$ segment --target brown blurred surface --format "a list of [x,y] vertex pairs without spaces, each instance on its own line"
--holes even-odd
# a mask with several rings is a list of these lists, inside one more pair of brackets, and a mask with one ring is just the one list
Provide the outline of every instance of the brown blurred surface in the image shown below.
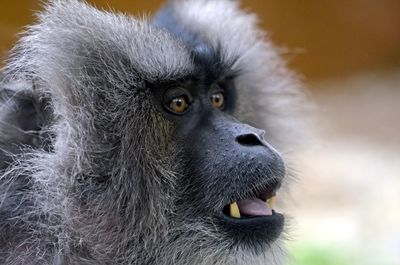
[[[298,1],[286,0],[277,1],[273,0],[243,0],[243,6],[256,12],[260,17],[262,26],[266,28],[277,45],[287,48],[290,65],[311,81],[318,80],[324,78],[346,76],[357,72],[380,68],[389,68],[395,66],[400,66],[400,0],[341,0],[337,1],[321,0]],[[16,35],[26,25],[34,20],[33,11],[40,9],[38,0],[21,0],[17,1],[5,0],[1,2],[0,17],[0,54],[4,57],[6,52],[12,45],[16,39]],[[157,0],[124,0],[91,0],[90,2],[102,7],[111,7],[116,10],[136,14],[150,14],[160,6],[163,1]]]

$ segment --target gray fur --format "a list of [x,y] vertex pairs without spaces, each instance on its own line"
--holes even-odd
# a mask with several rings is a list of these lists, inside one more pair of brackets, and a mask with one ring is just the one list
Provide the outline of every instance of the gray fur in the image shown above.
[[[12,113],[12,120],[2,120],[0,135],[5,156],[13,160],[0,179],[0,264],[205,264],[281,264],[284,255],[278,239],[265,254],[257,255],[245,249],[233,249],[229,241],[218,233],[206,219],[191,222],[177,215],[174,203],[176,192],[176,179],[183,174],[179,166],[180,154],[172,140],[172,125],[160,115],[152,103],[146,83],[183,77],[194,70],[194,63],[185,44],[169,32],[155,27],[146,19],[136,19],[125,15],[96,10],[83,2],[75,0],[54,0],[47,4],[45,10],[38,15],[38,23],[30,27],[13,50],[1,77],[0,88],[8,94],[3,98],[2,113]],[[271,142],[285,151],[293,147],[298,134],[297,111],[304,98],[296,80],[286,69],[263,32],[258,30],[255,17],[240,10],[238,2],[225,0],[178,0],[171,3],[175,12],[187,26],[200,33],[215,46],[220,45],[225,61],[238,57],[234,69],[242,71],[236,82],[243,103],[235,116],[239,119],[265,128]],[[40,131],[36,134],[39,141],[50,138],[52,147],[50,152],[43,144],[23,143],[23,135],[11,133],[18,124],[18,111],[4,111],[21,95],[31,95],[47,116],[40,121]],[[21,143],[17,152],[5,147],[11,141]]]

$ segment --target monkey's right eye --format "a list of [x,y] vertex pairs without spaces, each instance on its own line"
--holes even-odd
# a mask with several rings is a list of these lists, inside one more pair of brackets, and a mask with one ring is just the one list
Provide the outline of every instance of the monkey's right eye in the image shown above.
[[179,96],[175,98],[171,99],[167,105],[170,111],[177,114],[183,114],[189,106],[189,102],[187,97],[183,96]]
[[193,99],[188,91],[184,88],[177,86],[179,87],[174,87],[166,90],[163,96],[163,107],[169,112],[173,114],[180,115],[184,115],[187,110],[190,106],[193,101]]

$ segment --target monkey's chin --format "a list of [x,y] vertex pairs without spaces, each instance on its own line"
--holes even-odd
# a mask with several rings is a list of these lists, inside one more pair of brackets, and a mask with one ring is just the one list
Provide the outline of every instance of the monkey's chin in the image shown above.
[[253,216],[241,218],[236,218],[223,214],[220,227],[228,237],[232,239],[239,247],[257,252],[262,252],[279,237],[282,232],[284,224],[284,217],[283,215],[272,210],[272,214],[267,216]]

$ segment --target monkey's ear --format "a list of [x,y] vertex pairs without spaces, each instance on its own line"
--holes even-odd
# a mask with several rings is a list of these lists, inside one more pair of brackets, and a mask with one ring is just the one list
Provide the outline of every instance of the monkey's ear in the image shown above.
[[1,106],[0,125],[0,168],[3,169],[12,161],[12,156],[19,153],[24,149],[21,147],[40,148],[49,148],[48,141],[50,137],[44,137],[48,133],[40,130],[50,120],[51,114],[45,100],[37,97],[32,91],[33,86],[32,82],[25,82],[21,80],[11,82],[7,82],[1,78],[0,72],[0,102]]

